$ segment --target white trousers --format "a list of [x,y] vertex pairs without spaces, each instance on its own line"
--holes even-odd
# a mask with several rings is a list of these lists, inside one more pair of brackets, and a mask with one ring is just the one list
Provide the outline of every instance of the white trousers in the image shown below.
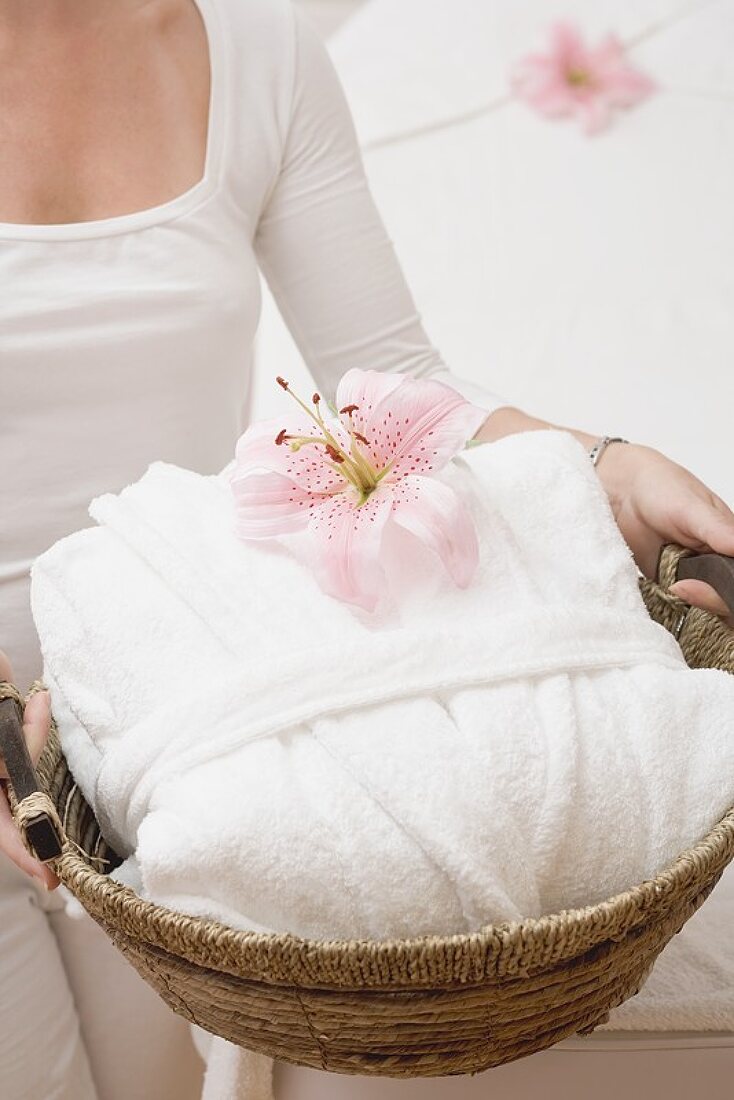
[[76,905],[67,914],[62,889],[48,893],[19,871],[0,852],[0,1095],[3,1100],[188,1100],[198,1100],[202,1090],[203,1064],[193,1045],[188,1024],[171,1012],[119,953],[93,921]]

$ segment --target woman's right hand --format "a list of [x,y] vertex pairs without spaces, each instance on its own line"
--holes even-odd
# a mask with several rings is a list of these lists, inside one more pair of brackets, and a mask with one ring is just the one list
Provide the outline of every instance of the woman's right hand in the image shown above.
[[[36,859],[28,852],[14,823],[5,791],[0,786],[0,850],[24,872],[37,878],[46,889],[55,889],[59,884],[59,879],[50,868]],[[50,708],[48,691],[43,691],[33,695],[25,706],[23,728],[30,755],[34,765],[38,762],[50,729]],[[0,650],[0,680],[13,682],[12,668],[6,654]],[[7,779],[7,772],[4,763],[0,758],[0,779]]]

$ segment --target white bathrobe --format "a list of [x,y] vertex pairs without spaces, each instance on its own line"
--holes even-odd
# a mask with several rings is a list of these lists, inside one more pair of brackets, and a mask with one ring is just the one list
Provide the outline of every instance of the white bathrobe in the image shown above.
[[404,534],[401,571],[391,577],[396,600],[373,618],[325,595],[283,539],[244,543],[233,532],[234,506],[226,474],[206,477],[159,461],[122,493],[99,496],[89,508],[98,525],[65,538],[35,561],[31,600],[44,654],[44,674],[71,769],[113,846],[128,859],[117,874],[145,897],[189,913],[217,917],[236,927],[322,938],[372,938],[470,932],[484,924],[592,904],[653,875],[708,830],[734,801],[734,678],[716,670],[689,670],[672,635],[649,618],[639,593],[638,572],[584,448],[568,432],[547,430],[519,434],[466,451],[440,475],[466,499],[480,534],[480,566],[469,588],[456,589],[426,547]]

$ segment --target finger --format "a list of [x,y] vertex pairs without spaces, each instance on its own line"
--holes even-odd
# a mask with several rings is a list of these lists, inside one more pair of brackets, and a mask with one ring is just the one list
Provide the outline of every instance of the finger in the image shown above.
[[[50,704],[48,691],[42,691],[33,695],[25,706],[23,718],[23,732],[33,764],[37,763],[46,741],[50,728]],[[7,778],[8,774],[4,763],[0,758],[0,777]]]
[[49,865],[41,864],[45,878],[45,886],[49,891],[53,891],[61,885],[61,881]]
[[49,889],[53,889],[60,884],[57,877],[51,870],[31,855],[26,848],[16,827],[5,794],[0,791],[0,851],[4,852],[12,862],[24,872],[34,877],[43,885]]
[[688,499],[682,507],[679,521],[682,531],[687,538],[684,544],[696,549],[708,549],[713,552],[734,555],[734,512],[719,498],[713,498],[713,501],[696,495]]
[[[0,681],[13,682],[13,671],[9,659],[4,651],[0,650]],[[0,756],[0,778],[7,778],[7,772],[2,758]],[[0,792],[0,800],[2,800],[2,792]]]
[[705,582],[695,579],[687,579],[673,583],[670,587],[668,592],[681,598],[692,605],[729,620],[734,614],[734,609],[730,609],[714,588]]
[[27,702],[24,710],[23,723],[23,730],[31,758],[35,766],[39,759],[50,730],[50,699],[48,691],[42,691],[34,694]]
[[0,650],[0,680],[7,681],[13,683],[14,679],[12,667],[8,658],[4,651]]
[[[51,868],[33,857],[27,849],[16,826],[4,791],[0,790],[0,851],[4,852],[19,869],[34,877],[48,890],[55,890],[60,884],[60,880]],[[43,691],[32,696],[24,710],[23,730],[28,742],[30,754],[35,763],[40,755],[50,727],[50,707],[49,692]],[[0,678],[12,682],[13,676],[12,668],[5,653],[0,650]],[[0,776],[8,777],[4,765],[0,760]]]

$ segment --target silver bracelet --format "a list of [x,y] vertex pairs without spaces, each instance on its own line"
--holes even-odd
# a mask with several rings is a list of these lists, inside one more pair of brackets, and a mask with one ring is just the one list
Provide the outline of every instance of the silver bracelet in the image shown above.
[[596,466],[603,452],[610,443],[620,442],[621,443],[629,443],[629,440],[619,437],[611,437],[605,434],[596,442],[589,453],[593,466]]

